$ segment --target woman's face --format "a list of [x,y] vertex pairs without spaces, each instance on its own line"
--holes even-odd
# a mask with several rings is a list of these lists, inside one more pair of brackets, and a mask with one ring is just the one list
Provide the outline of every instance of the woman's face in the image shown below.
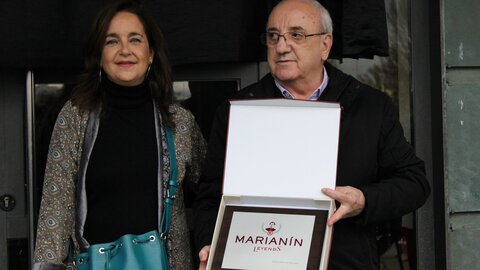
[[118,12],[111,21],[106,35],[101,60],[101,66],[109,79],[117,84],[124,86],[133,86],[141,84],[145,77],[149,64],[151,64],[153,59],[153,53],[150,49],[147,37],[145,33],[143,25],[136,15],[128,12]]

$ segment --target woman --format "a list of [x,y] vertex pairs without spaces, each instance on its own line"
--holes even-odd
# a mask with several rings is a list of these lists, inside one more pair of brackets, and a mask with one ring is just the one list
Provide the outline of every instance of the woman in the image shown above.
[[50,144],[40,211],[34,259],[34,269],[63,269],[68,262],[70,243],[76,253],[84,252],[90,245],[112,241],[125,234],[141,234],[158,228],[166,189],[162,179],[168,178],[170,164],[165,133],[165,129],[172,130],[178,171],[178,192],[173,208],[170,234],[167,242],[169,259],[171,269],[189,269],[193,267],[181,187],[181,182],[186,179],[197,181],[205,150],[205,143],[192,115],[184,109],[172,103],[172,84],[171,73],[165,50],[165,42],[160,31],[151,17],[147,16],[138,2],[120,2],[106,8],[97,17],[87,43],[86,51],[85,72],[70,99],[61,110],[55,125]]

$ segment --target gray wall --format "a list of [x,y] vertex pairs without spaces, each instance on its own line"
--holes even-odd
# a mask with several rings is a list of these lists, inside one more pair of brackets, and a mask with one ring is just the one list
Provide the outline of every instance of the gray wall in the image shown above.
[[445,179],[447,235],[447,263],[448,269],[480,269],[480,250],[479,246],[480,236],[480,142],[479,138],[480,122],[480,38],[478,32],[480,28],[480,0],[444,0],[443,7],[444,38],[443,63],[445,78],[443,85],[444,107],[444,121]]

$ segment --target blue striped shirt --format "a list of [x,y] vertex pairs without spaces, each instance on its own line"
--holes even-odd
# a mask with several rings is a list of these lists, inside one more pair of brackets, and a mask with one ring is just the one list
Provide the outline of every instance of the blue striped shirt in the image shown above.
[[[318,99],[325,89],[328,83],[329,79],[328,75],[325,68],[323,68],[323,78],[324,78],[321,84],[312,94],[308,99],[309,100],[318,100]],[[275,83],[277,87],[281,92],[284,97],[288,99],[294,99],[292,94],[285,88],[276,80],[275,79]]]

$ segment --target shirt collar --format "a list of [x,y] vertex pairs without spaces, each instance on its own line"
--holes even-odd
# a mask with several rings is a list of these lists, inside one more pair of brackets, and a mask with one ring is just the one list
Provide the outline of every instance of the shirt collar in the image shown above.
[[[323,80],[319,87],[317,87],[317,88],[308,99],[309,100],[318,100],[318,99],[325,89],[328,83],[329,79],[325,66],[323,69]],[[280,91],[283,96],[288,99],[293,99],[293,95],[285,88],[275,79],[275,84]]]

